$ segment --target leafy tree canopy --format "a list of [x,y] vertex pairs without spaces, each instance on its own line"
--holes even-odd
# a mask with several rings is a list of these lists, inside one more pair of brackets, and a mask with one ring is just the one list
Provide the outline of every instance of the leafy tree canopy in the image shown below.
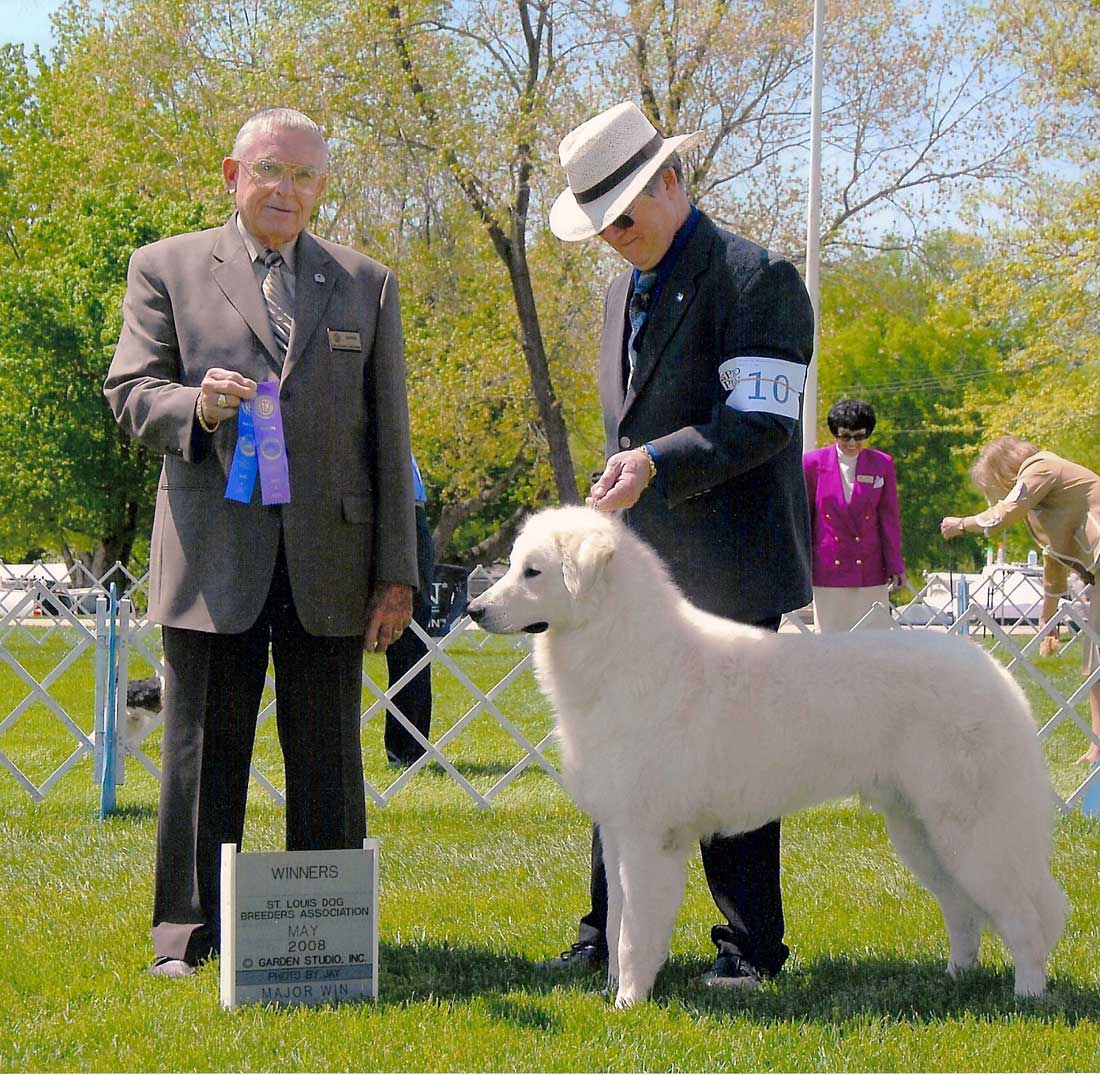
[[947,548],[938,533],[942,516],[977,509],[981,503],[968,480],[966,470],[984,436],[974,407],[967,400],[974,385],[1003,387],[1004,333],[976,325],[973,312],[963,301],[947,297],[959,274],[962,255],[973,252],[961,237],[947,233],[928,245],[928,258],[923,262],[899,252],[849,259],[823,273],[818,432],[820,444],[832,440],[825,421],[830,405],[844,398],[862,398],[875,408],[877,422],[871,444],[895,458],[903,532],[903,553],[910,573],[956,561],[962,566],[977,566],[984,556],[979,541],[964,539]]

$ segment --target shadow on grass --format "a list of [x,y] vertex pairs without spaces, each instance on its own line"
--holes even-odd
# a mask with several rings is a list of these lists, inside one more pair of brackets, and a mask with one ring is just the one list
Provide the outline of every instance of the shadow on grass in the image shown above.
[[[449,759],[461,776],[469,780],[481,776],[498,777],[510,772],[516,763],[507,761],[491,762],[471,762]],[[415,775],[427,774],[438,778],[453,779],[446,769],[433,760],[420,768]],[[543,769],[533,760],[528,766],[516,779],[520,779],[532,773],[544,773]],[[394,768],[395,776],[401,774]]]
[[[480,776],[502,776],[511,771],[516,762],[501,761],[503,762],[480,763],[474,762],[456,762],[455,767],[464,777],[469,778]],[[532,774],[546,774],[537,762],[532,761],[515,779],[520,780]]]
[[983,1017],[1015,1016],[1042,1021],[1057,1019],[1071,1024],[1100,1017],[1100,988],[1080,985],[1068,979],[1052,979],[1048,996],[1038,1000],[1019,999],[1014,996],[1012,967],[996,968],[980,964],[957,980],[946,975],[943,960],[864,957],[824,957],[805,963],[792,960],[782,974],[756,991],[736,993],[709,989],[698,981],[707,966],[689,961],[673,960],[658,979],[654,1000],[663,1004],[675,999],[690,1011],[715,1015],[728,1012],[766,1022],[793,1020],[833,1024],[862,1016],[882,1017],[931,1022],[967,1014]]
[[[1052,979],[1049,996],[1037,1001],[1017,1000],[1013,994],[1013,970],[980,965],[957,981],[947,977],[942,961],[870,957],[826,957],[805,963],[792,960],[785,972],[756,991],[713,990],[700,981],[710,964],[677,957],[660,973],[652,1002],[660,1006],[679,1006],[691,1013],[713,1017],[747,1018],[764,1023],[796,1020],[832,1024],[866,1016],[933,1022],[969,1014],[981,1017],[1017,1016],[1043,1022],[1058,1019],[1069,1023],[1100,1018],[1100,988],[1066,979]],[[599,995],[606,993],[603,971],[548,972],[531,960],[473,947],[382,944],[380,949],[381,1003],[403,1005],[431,998],[460,1000],[483,997],[494,1015],[507,1022],[536,1029],[552,1029],[556,1017],[502,993],[544,994],[561,987]]]
[[118,807],[109,813],[104,820],[108,822],[117,822],[128,823],[137,822],[141,823],[150,822],[155,822],[157,817],[157,807],[153,805],[144,805],[132,804]]

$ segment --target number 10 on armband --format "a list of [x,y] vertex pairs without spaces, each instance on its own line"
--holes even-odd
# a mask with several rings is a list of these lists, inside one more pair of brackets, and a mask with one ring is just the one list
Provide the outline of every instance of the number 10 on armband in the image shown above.
[[743,412],[760,411],[795,418],[799,418],[801,397],[805,386],[806,366],[796,362],[761,356],[740,356],[724,360],[719,367],[718,374],[721,387],[728,393],[725,403],[732,409]]

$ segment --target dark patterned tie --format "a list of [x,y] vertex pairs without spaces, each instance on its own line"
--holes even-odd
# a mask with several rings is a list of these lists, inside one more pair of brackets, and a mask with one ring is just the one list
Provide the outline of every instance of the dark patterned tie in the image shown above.
[[630,299],[628,314],[631,327],[627,350],[631,377],[636,365],[641,332],[648,317],[657,273],[653,271],[644,271],[639,273]]
[[279,250],[264,250],[263,261],[268,270],[262,284],[262,290],[267,307],[274,336],[280,351],[280,358],[285,358],[293,325],[293,299],[284,270],[285,262]]

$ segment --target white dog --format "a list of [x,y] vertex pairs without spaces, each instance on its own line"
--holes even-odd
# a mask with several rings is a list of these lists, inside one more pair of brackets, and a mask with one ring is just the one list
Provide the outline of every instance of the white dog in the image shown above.
[[601,827],[609,890],[608,937],[610,977],[618,982],[618,1008],[646,998],[664,961],[683,893],[687,860],[697,842],[717,832],[738,833],[831,798],[856,793],[882,813],[896,851],[939,901],[951,943],[948,973],[955,975],[974,964],[984,926],[997,930],[1014,956],[1016,994],[1036,996],[1046,991],[1045,963],[1063,928],[1068,902],[1049,870],[1053,796],[1027,702],[1009,675],[977,645],[954,637],[901,631],[827,635],[773,634],[704,613],[683,598],[655,553],[616,519],[587,508],[560,508],[533,515],[516,540],[507,575],[468,607],[469,614],[489,632],[538,632],[533,655],[539,684],[554,705],[567,783],[576,801]]

